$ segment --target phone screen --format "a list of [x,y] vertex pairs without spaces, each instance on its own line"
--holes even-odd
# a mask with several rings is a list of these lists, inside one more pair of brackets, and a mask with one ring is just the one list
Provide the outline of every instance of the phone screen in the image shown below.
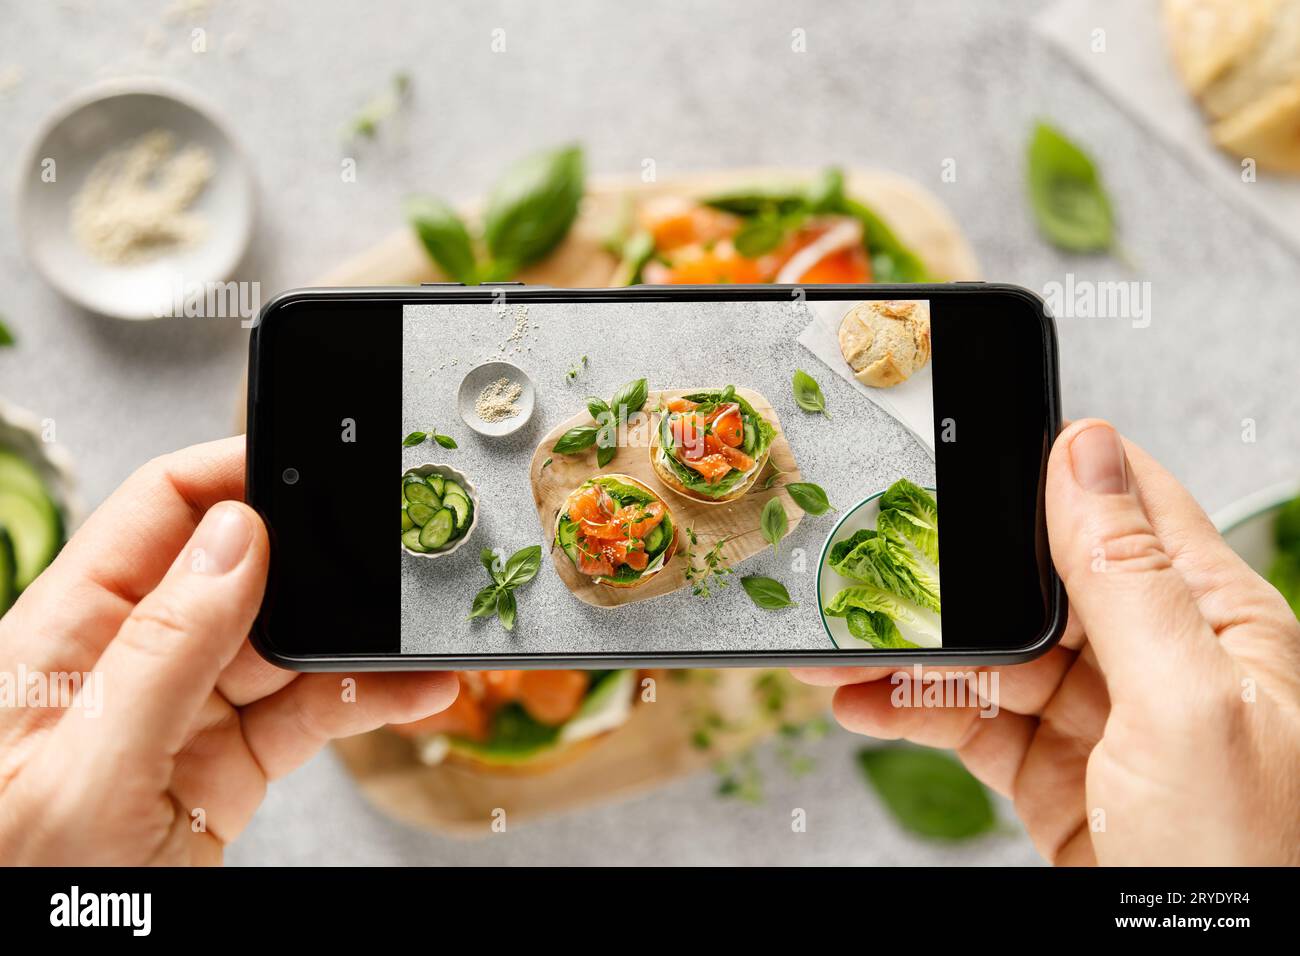
[[[1041,533],[1041,480],[1047,445],[1055,430],[1054,371],[1043,319],[1023,296],[858,290],[737,297],[737,293],[581,296],[506,289],[388,301],[297,301],[259,327],[250,480],[273,532],[272,593],[261,625],[262,640],[275,654],[389,657],[489,666],[542,661],[906,658],[1030,647],[1050,632],[1059,610]],[[400,491],[400,522],[377,509],[385,487]]]

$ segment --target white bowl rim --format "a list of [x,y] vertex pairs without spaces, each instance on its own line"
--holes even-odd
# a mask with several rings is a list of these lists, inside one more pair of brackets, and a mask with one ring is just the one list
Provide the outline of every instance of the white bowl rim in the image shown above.
[[50,111],[22,152],[13,186],[13,199],[20,243],[28,260],[51,286],[71,301],[93,313],[125,321],[157,321],[160,317],[120,308],[109,309],[85,296],[75,283],[66,281],[64,276],[48,272],[44,261],[35,254],[24,178],[36,159],[40,147],[56,128],[76,111],[100,101],[129,95],[144,94],[168,98],[193,111],[212,125],[227,142],[243,176],[250,211],[230,262],[222,263],[214,279],[227,280],[248,252],[258,215],[257,198],[253,169],[249,156],[215,105],[190,87],[169,78],[149,75],[110,78],[98,81],[67,96]]
[[431,552],[414,552],[402,544],[402,552],[415,558],[432,559],[444,557],[453,553],[469,540],[477,526],[480,512],[480,504],[475,487],[465,474],[454,466],[438,463],[423,463],[404,470],[403,476],[422,472],[419,477],[425,477],[435,472],[452,478],[462,485],[470,496],[473,512],[470,525],[450,548]]
[[[836,534],[845,522],[860,509],[882,497],[888,490],[890,486],[886,487],[860,500],[839,518],[825,539],[819,557],[814,588],[820,619],[825,633],[834,648],[842,650],[831,631],[821,599],[821,585],[822,575],[827,566],[827,557]],[[925,490],[935,496],[937,501],[937,488],[925,485],[919,485]]]
[[1300,480],[1293,479],[1273,484],[1243,497],[1216,511],[1210,518],[1221,534],[1227,534],[1249,521],[1275,509],[1293,498],[1300,497]]

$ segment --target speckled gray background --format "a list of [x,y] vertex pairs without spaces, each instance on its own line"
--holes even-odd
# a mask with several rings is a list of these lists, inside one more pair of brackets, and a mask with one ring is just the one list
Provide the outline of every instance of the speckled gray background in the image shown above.
[[[261,207],[255,248],[237,278],[261,281],[266,292],[300,285],[387,235],[400,221],[401,197],[431,189],[456,201],[480,195],[508,161],[542,145],[581,140],[593,173],[634,175],[653,157],[660,175],[753,164],[874,166],[915,177],[945,202],[980,257],[985,277],[1040,288],[1072,272],[1086,280],[1130,277],[1115,259],[1059,253],[1039,239],[1029,216],[1023,178],[1023,149],[1034,118],[1051,117],[1095,152],[1113,197],[1125,246],[1152,290],[1154,315],[1149,329],[1110,320],[1061,321],[1061,373],[1066,415],[1105,415],[1164,462],[1211,509],[1300,472],[1300,317],[1296,258],[1066,61],[1030,28],[1039,0],[763,0],[710,4],[679,0],[654,3],[380,0],[361,6],[343,0],[266,4],[252,0],[217,0],[192,15],[168,16],[176,0],[56,0],[5,5],[0,33],[0,72],[18,79],[0,98],[0,156],[16,157],[57,102],[99,79],[142,73],[167,76],[199,90],[228,118],[254,159]],[[395,824],[368,806],[328,751],[276,785],[227,859],[244,864],[399,863],[1025,863],[1039,857],[1016,831],[955,848],[909,839],[891,823],[850,762],[862,739],[836,732],[811,749],[817,771],[796,779],[776,768],[772,747],[762,750],[766,801],[757,807],[717,798],[707,772],[630,801],[521,827],[472,843],[439,838]],[[0,393],[57,420],[59,437],[77,461],[84,494],[95,503],[152,454],[231,433],[248,336],[234,321],[126,324],[91,315],[63,301],[29,268],[15,230],[11,188],[0,189],[0,307],[21,344],[0,354]],[[340,181],[340,127],[400,69],[411,73],[414,97],[404,118],[356,149],[357,182]],[[211,41],[205,55],[192,52],[191,31],[202,25]],[[790,808],[808,811],[808,832],[790,833]],[[506,29],[507,52],[491,53],[491,30]],[[1258,442],[1242,444],[1243,418],[1257,421]],[[791,53],[793,29],[805,30],[807,53]],[[940,179],[947,160],[956,161],[956,182]]]
[[[805,480],[821,484],[833,504],[845,509],[903,476],[933,486],[935,464],[906,430],[795,342],[811,315],[782,303],[531,304],[527,308],[527,333],[511,342],[516,305],[455,305],[406,307],[403,330],[403,432],[436,428],[456,435],[460,447],[451,452],[425,445],[403,450],[405,468],[431,460],[456,466],[476,483],[481,515],[472,541],[444,559],[402,558],[402,646],[405,653],[465,653],[834,650],[817,613],[816,563],[836,515],[805,516],[773,555],[770,549],[735,565],[736,575],[704,604],[687,589],[618,608],[594,608],[576,599],[555,571],[531,492],[527,470],[538,441],[557,425],[584,409],[586,395],[609,398],[627,381],[647,375],[651,389],[737,385],[755,389],[771,402]],[[460,380],[475,364],[501,358],[522,368],[534,382],[538,403],[527,425],[508,437],[484,438],[468,428],[458,418],[456,398]],[[518,621],[512,633],[493,621],[464,621],[473,595],[488,581],[478,556],[483,546],[513,551],[541,540],[545,556],[537,579],[517,591]],[[738,586],[740,574],[764,574],[781,579],[800,606],[777,613],[759,610]],[[802,366],[819,380],[834,415],[829,419],[800,410],[793,401],[791,377]],[[584,355],[589,360],[575,381],[566,376]],[[671,508],[676,496],[662,491]]]

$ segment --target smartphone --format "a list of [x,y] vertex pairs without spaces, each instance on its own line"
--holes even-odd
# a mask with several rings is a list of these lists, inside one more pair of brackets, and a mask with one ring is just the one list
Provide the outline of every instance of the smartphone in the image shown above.
[[[247,500],[265,519],[272,543],[269,582],[252,641],[268,660],[292,669],[488,669],[1018,662],[1040,654],[1059,638],[1067,615],[1063,589],[1049,558],[1043,511],[1048,450],[1060,427],[1055,324],[1036,295],[1008,285],[712,286],[564,290],[503,284],[290,291],[265,304],[252,334],[248,391]],[[395,484],[401,491],[401,531],[389,510]]]

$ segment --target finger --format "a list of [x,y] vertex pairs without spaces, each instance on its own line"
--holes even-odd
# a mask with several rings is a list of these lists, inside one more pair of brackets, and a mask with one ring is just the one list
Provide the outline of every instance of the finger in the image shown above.
[[188,820],[201,821],[204,829],[215,836],[222,844],[228,844],[242,831],[264,798],[267,786],[266,777],[243,737],[239,711],[219,693],[213,692],[205,702],[187,740],[174,762],[169,789]]
[[218,681],[217,688],[221,695],[234,706],[239,707],[274,694],[300,675],[295,672],[276,667],[263,658],[249,642],[245,642],[234,658],[222,673]]
[[145,765],[152,759],[170,760],[179,751],[218,678],[243,643],[257,613],[265,585],[268,556],[267,536],[258,515],[242,503],[223,502],[210,509],[157,588],[142,598],[101,657],[96,669],[102,672],[105,702],[102,716],[87,733],[84,722],[64,719],[55,728],[54,750],[63,745],[76,755],[102,748]]
[[1105,422],[1085,420],[1074,423],[1059,435],[1049,461],[1047,485],[1047,517],[1053,560],[1116,700],[1143,701],[1149,680],[1177,680],[1215,668],[1223,669],[1226,662],[1213,633],[1153,527],[1134,483],[1119,435]]
[[138,601],[158,584],[204,514],[216,502],[244,498],[244,438],[238,437],[192,447],[157,459],[137,471],[96,510],[0,622],[0,661],[25,663],[31,671],[89,671]]
[[270,780],[277,779],[305,762],[330,740],[359,734],[390,723],[409,723],[446,709],[455,699],[460,685],[455,675],[446,671],[357,675],[321,674],[302,675],[278,693],[243,708],[243,733],[250,749]]
[[999,793],[1010,795],[1015,770],[1033,735],[1038,720],[1003,710],[994,716],[982,717],[979,706],[929,708],[896,706],[890,698],[896,688],[884,680],[842,687],[834,694],[833,709],[835,717],[846,729],[879,739],[905,739],[922,745],[955,750],[972,774]]
[[864,683],[886,677],[896,671],[898,667],[804,667],[789,669],[792,676],[808,685],[822,687],[837,687],[851,684]]
[[1300,671],[1300,630],[1293,612],[1278,592],[1231,549],[1192,495],[1168,472],[1138,446],[1126,441],[1125,447],[1138,490],[1157,533],[1221,645],[1236,658],[1252,662],[1254,672],[1271,672],[1279,679],[1292,682]]

